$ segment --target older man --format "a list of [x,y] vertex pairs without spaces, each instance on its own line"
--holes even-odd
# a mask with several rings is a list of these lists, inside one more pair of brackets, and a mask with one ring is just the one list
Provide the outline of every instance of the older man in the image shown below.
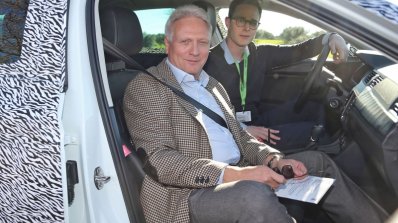
[[167,22],[165,42],[168,57],[155,67],[148,69],[155,77],[183,92],[209,108],[223,118],[228,127],[223,127],[199,109],[177,95],[168,87],[146,74],[140,74],[127,87],[124,100],[125,117],[131,135],[136,147],[145,151],[146,157],[144,167],[147,175],[144,180],[141,192],[141,200],[147,222],[218,222],[294,222],[283,205],[279,203],[273,189],[284,183],[286,178],[271,169],[291,165],[294,177],[305,177],[306,174],[333,177],[336,183],[324,200],[322,205],[336,222],[380,222],[384,217],[381,212],[376,211],[366,196],[346,177],[341,173],[333,162],[323,153],[309,152],[293,155],[287,159],[277,150],[259,142],[241,128],[235,117],[233,109],[226,92],[218,82],[202,70],[209,53],[211,26],[204,11],[196,6],[184,6],[175,10]]

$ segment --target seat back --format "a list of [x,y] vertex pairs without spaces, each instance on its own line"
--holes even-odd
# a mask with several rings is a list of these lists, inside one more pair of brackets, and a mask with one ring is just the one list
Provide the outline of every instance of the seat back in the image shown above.
[[[108,77],[108,81],[114,106],[114,113],[117,129],[119,134],[117,139],[120,149],[126,151],[130,151],[126,155],[126,159],[122,160],[122,165],[125,178],[128,183],[127,187],[128,189],[127,193],[132,205],[132,209],[133,215],[136,222],[145,222],[145,220],[140,202],[139,196],[143,180],[145,173],[143,169],[143,165],[131,140],[127,126],[124,118],[123,107],[123,99],[125,90],[129,82],[140,72],[138,68],[125,63],[123,59],[106,53],[105,56],[107,64]],[[143,47],[143,36],[141,27],[138,18],[134,12],[130,9],[118,7],[107,7],[100,11],[101,28],[103,37],[124,53],[134,59]],[[196,4],[205,9],[209,13],[214,15],[214,25],[215,23],[215,13],[214,6],[207,2],[197,1]],[[148,67],[156,64],[150,64],[151,61],[156,61],[162,59],[163,55],[159,57],[145,59],[144,63],[144,67]]]
[[202,0],[199,0],[192,3],[193,4],[205,10],[207,14],[209,19],[212,26],[212,34],[214,33],[217,26],[216,11],[214,5],[213,6],[210,2]]
[[[128,84],[140,71],[134,68],[126,69],[125,63],[120,59],[105,53],[108,73],[108,81],[114,106],[114,114],[118,135],[117,137],[118,149],[124,152],[126,158],[121,161],[125,179],[127,183],[127,189],[124,193],[130,201],[132,210],[127,210],[131,213],[130,218],[134,222],[145,222],[145,219],[140,201],[140,192],[143,180],[145,175],[142,163],[137,154],[133,144],[124,118],[123,107],[123,102],[124,92]],[[140,24],[136,15],[132,10],[118,7],[109,7],[100,11],[101,28],[103,37],[126,54],[131,56],[139,52],[143,45],[143,38]]]

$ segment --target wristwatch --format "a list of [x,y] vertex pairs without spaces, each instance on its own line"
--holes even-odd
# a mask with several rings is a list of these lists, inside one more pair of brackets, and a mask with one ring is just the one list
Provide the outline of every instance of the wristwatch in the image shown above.
[[273,164],[276,158],[278,160],[284,157],[283,156],[282,154],[273,154],[271,159],[268,161],[267,166],[272,169],[273,168]]

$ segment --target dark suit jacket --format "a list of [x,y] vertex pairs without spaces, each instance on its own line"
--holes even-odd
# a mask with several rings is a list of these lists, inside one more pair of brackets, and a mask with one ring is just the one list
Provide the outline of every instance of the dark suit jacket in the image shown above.
[[[126,90],[124,100],[124,109],[126,121],[131,135],[136,148],[143,148],[148,156],[145,165],[147,175],[144,180],[141,193],[141,201],[147,222],[189,222],[188,198],[191,191],[198,188],[211,187],[216,185],[224,165],[219,162],[212,160],[212,153],[207,134],[204,128],[197,119],[198,113],[195,107],[173,93],[170,89],[163,85],[147,74],[140,74],[130,82]],[[260,143],[244,131],[236,120],[234,111],[226,92],[219,82],[210,77],[207,88],[215,98],[224,113],[229,128],[234,137],[242,155],[238,165],[242,166],[253,165],[261,165],[269,153],[278,151],[264,144]],[[150,72],[164,81],[182,91],[174,76],[164,60],[158,66],[149,68]]]
[[[257,123],[254,121],[264,112],[260,108],[262,98],[261,98],[264,85],[265,77],[270,74],[271,70],[277,67],[285,66],[302,60],[313,57],[320,53],[322,49],[322,39],[324,35],[320,35],[320,36],[295,45],[262,45],[256,46],[253,42],[248,45],[250,53],[248,60],[247,93],[245,110],[251,110],[253,123]],[[237,112],[242,111],[240,91],[240,76],[235,64],[228,64],[224,56],[224,52],[220,44],[211,49],[207,62],[204,68],[206,72],[220,82],[226,90]],[[243,73],[243,60],[240,63],[240,69]]]

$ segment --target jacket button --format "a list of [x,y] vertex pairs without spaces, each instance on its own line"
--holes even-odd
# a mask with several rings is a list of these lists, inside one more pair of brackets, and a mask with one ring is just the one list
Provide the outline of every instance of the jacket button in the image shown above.
[[209,177],[207,177],[205,181],[205,183],[209,183]]
[[201,176],[200,181],[200,183],[204,183],[205,180],[203,176]]
[[195,183],[199,183],[199,177],[196,177],[195,179]]

